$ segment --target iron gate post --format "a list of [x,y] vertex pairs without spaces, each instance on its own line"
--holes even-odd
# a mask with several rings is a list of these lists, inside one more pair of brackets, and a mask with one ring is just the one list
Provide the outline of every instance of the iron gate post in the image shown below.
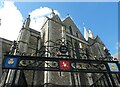
[[112,87],[117,87],[115,84],[114,78],[113,77],[111,73],[112,73],[110,70],[110,69],[107,63],[106,64],[106,69],[111,81],[112,85]]

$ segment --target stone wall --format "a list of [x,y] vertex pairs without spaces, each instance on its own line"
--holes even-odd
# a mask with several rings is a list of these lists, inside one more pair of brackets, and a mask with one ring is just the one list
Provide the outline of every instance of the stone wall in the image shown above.
[[12,43],[12,41],[2,38],[0,38],[0,78],[2,74],[2,61],[4,57],[5,54],[8,53],[11,47]]

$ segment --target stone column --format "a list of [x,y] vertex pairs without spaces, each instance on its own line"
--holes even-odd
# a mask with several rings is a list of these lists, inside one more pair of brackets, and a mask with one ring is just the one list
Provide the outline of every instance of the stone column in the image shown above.
[[18,41],[19,42],[18,46],[20,54],[21,53],[22,53],[26,54],[27,52],[28,45],[30,36],[30,31],[28,29],[24,28],[22,28],[20,33],[20,37]]
[[19,47],[19,52],[22,53],[26,54],[27,52],[28,45],[30,36],[29,26],[30,24],[30,15],[29,15],[21,30],[20,33],[18,43],[19,41],[18,49]]
[[0,38],[0,77],[1,79],[2,71],[2,38]]

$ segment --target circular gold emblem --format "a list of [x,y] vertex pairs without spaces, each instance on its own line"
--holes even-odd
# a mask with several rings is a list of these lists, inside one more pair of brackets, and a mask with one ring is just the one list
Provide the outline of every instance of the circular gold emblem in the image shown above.
[[112,70],[116,70],[116,66],[112,65],[111,68]]
[[13,58],[10,58],[8,62],[8,64],[13,64],[14,62]]

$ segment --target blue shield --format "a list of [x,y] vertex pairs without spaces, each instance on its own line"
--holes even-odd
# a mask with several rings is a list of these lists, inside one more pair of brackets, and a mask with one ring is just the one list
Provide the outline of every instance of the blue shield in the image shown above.
[[109,66],[111,72],[119,72],[119,71],[118,67],[116,63],[108,63],[108,67]]
[[6,57],[4,60],[4,65],[3,63],[4,68],[17,68],[18,62],[18,58]]

